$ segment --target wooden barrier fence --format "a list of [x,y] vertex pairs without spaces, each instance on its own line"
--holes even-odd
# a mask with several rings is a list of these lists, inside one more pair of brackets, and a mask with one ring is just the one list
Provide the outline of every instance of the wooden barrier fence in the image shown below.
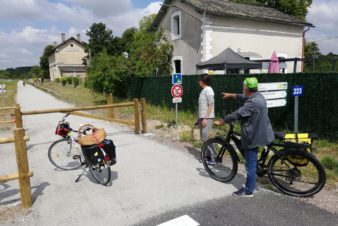
[[[141,116],[142,124],[140,120],[139,102],[137,98],[132,102],[112,104],[94,106],[74,107],[66,108],[50,109],[42,110],[24,111],[22,112],[19,105],[16,105],[15,109],[15,122],[17,128],[22,128],[23,126],[22,116],[27,115],[32,115],[54,113],[68,113],[79,116],[114,122],[129,125],[134,125],[134,132],[138,135],[141,131],[141,123],[142,125],[142,133],[147,133],[147,129],[146,106],[146,100],[142,97],[141,104]],[[120,119],[115,118],[114,109],[117,108],[121,108],[123,107],[133,107],[134,111],[134,120],[130,120]],[[92,110],[96,110],[98,109],[108,109],[107,116],[102,116],[85,113],[80,111]],[[112,103],[112,96],[108,99],[108,103]]]
[[32,201],[30,185],[30,179],[33,175],[33,172],[29,171],[29,167],[28,163],[26,143],[30,138],[26,136],[23,128],[15,128],[14,131],[14,137],[8,138],[0,138],[0,144],[15,143],[16,159],[18,172],[8,175],[0,176],[0,182],[5,182],[18,179],[19,181],[19,185],[21,201],[21,206],[24,208],[30,208],[32,205]]

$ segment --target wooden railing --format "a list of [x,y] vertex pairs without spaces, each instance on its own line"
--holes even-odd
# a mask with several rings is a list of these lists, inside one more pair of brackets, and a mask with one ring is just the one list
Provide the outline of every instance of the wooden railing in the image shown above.
[[15,143],[16,156],[17,168],[18,169],[17,173],[12,173],[14,174],[0,176],[0,182],[5,182],[18,179],[19,181],[19,185],[21,201],[21,206],[24,208],[30,208],[32,204],[32,201],[30,185],[30,179],[33,175],[33,172],[29,171],[29,167],[28,163],[27,154],[26,142],[30,138],[26,136],[23,128],[15,128],[14,131],[14,137],[6,138],[0,138],[0,144]]
[[[140,119],[139,103],[138,99],[134,99],[133,102],[122,103],[93,106],[75,107],[65,108],[49,109],[43,110],[21,111],[19,104],[15,108],[15,122],[17,128],[23,128],[22,116],[27,115],[47,114],[52,113],[69,113],[73,115],[91,118],[113,122],[129,125],[134,125],[134,131],[136,134],[143,133],[147,133],[146,105],[146,100],[142,97],[141,104],[141,112],[142,128],[141,132]],[[134,120],[130,120],[120,119],[115,118],[114,109],[117,108],[122,108],[124,107],[133,107],[134,113]],[[82,112],[80,111],[94,110],[98,109],[108,109],[107,116],[94,115],[92,114]],[[112,103],[112,96],[111,99],[108,99],[108,103]]]

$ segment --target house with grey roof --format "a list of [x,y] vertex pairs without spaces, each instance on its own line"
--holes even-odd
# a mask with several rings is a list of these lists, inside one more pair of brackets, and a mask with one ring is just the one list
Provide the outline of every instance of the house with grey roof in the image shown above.
[[86,69],[83,63],[83,59],[88,55],[85,51],[85,47],[81,41],[81,37],[79,33],[76,38],[72,37],[66,39],[64,32],[61,35],[61,41],[58,45],[55,41],[54,48],[52,52],[48,58],[49,62],[50,79],[53,81],[57,78],[68,77],[86,77]]
[[[310,23],[303,21],[272,8],[234,3],[227,0],[165,0],[153,23],[153,27],[157,29],[163,29],[168,39],[174,48],[172,63],[174,72],[186,74],[206,73],[206,71],[197,69],[197,65],[207,61],[217,56],[226,49],[229,48],[245,58],[253,61],[263,61],[271,58],[272,53],[275,51],[280,59],[303,58],[304,52],[304,34],[309,28],[314,26]],[[285,63],[281,63],[281,70],[286,73],[293,72],[295,67],[297,72],[302,71],[302,60],[295,63],[286,60]],[[250,73],[262,73],[267,72],[268,64],[264,63],[261,69],[249,69]]]

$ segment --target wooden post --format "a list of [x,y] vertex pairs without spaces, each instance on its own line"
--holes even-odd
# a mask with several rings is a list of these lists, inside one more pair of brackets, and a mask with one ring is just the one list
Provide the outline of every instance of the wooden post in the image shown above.
[[[114,109],[112,108],[108,108],[107,114],[108,112],[108,118],[115,118]],[[113,103],[113,95],[110,93],[107,97],[107,99],[108,105],[112,105]]]
[[24,208],[30,208],[32,205],[32,200],[30,186],[29,168],[27,156],[26,142],[24,140],[25,133],[23,128],[16,128],[14,131],[15,144],[16,154],[16,158],[18,170],[19,180],[19,184],[21,199],[21,206]]
[[142,106],[141,112],[142,128],[142,133],[145,133],[143,134],[147,133],[147,113],[146,104],[146,100],[145,98],[141,98],[141,108]]
[[20,105],[18,104],[16,104],[15,111],[15,118],[16,128],[23,128],[22,115],[22,113],[20,109]]
[[135,133],[135,134],[139,134],[140,132],[140,124],[139,109],[139,103],[138,99],[134,99],[134,115],[135,131],[134,129]]

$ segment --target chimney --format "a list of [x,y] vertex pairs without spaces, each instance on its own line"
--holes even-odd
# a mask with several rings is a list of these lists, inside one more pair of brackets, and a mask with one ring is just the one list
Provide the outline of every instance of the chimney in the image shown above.
[[65,40],[65,33],[61,33],[61,42],[62,44]]
[[81,41],[81,36],[79,32],[77,35],[77,39],[80,43]]

